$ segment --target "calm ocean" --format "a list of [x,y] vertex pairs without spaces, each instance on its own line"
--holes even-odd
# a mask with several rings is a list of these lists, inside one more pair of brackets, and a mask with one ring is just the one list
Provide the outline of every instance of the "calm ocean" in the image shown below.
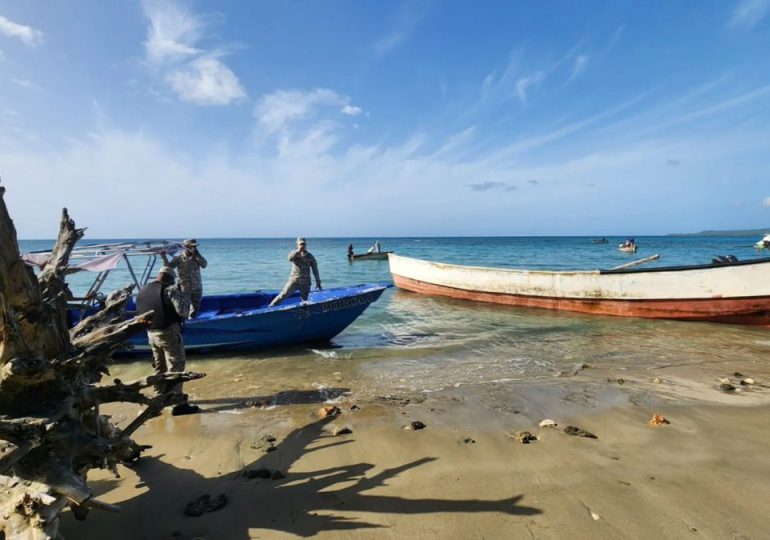
[[[226,376],[260,379],[267,369],[277,385],[283,377],[289,385],[299,377],[328,380],[332,373],[344,373],[346,382],[356,385],[357,391],[375,393],[394,388],[425,391],[467,384],[550,377],[579,364],[621,368],[709,362],[735,358],[762,361],[770,354],[770,332],[762,329],[725,325],[603,317],[489,305],[429,297],[391,289],[334,341],[330,349],[312,350],[303,347],[253,352],[226,358],[201,358],[195,361]],[[379,238],[383,250],[392,250],[399,254],[438,261],[483,266],[558,270],[608,268],[657,253],[662,257],[656,266],[707,263],[716,255],[734,255],[741,259],[756,257],[753,237],[655,237],[635,237],[640,250],[636,255],[619,252],[616,245],[624,238],[608,237],[609,244],[593,244],[588,237],[399,238]],[[281,288],[290,270],[286,256],[293,246],[293,239],[199,239],[201,251],[210,264],[203,272],[204,294]],[[346,258],[347,245],[352,242],[357,252],[364,252],[376,239],[308,239],[308,248],[317,258],[324,287],[390,281],[388,261],[360,261],[350,264]],[[104,291],[129,283],[128,274],[115,271],[106,284]],[[21,241],[22,252],[50,248],[52,241]],[[73,290],[83,292],[92,276],[76,274],[72,280]]]

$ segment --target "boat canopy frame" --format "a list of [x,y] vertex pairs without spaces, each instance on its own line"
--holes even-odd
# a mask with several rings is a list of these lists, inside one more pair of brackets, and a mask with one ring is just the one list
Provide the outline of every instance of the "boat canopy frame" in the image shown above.
[[[83,271],[89,271],[97,273],[83,300],[83,305],[90,305],[96,301],[102,287],[110,273],[119,265],[121,261],[125,263],[137,291],[151,279],[162,252],[171,256],[185,248],[180,241],[155,240],[124,242],[89,244],[75,247],[70,255],[67,273],[73,273]],[[27,253],[22,257],[29,266],[36,266],[42,269],[50,258],[51,250],[41,250]]]

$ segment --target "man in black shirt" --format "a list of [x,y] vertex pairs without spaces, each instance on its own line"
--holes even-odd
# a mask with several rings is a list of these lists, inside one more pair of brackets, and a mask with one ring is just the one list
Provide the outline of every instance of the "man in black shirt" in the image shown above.
[[[147,331],[148,339],[153,355],[153,366],[156,373],[183,372],[185,367],[185,352],[180,323],[185,319],[189,311],[190,296],[184,293],[174,283],[175,278],[173,269],[165,266],[160,269],[155,281],[146,284],[138,293],[136,303],[138,313],[144,313],[151,310],[154,312],[151,324]],[[180,383],[171,390],[176,395],[179,402],[172,410],[173,415],[189,414],[198,412],[199,407],[189,404]]]

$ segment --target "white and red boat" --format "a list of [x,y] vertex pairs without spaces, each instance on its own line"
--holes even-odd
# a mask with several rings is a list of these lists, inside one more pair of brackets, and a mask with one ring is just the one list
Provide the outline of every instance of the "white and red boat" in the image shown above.
[[604,315],[716,322],[764,326],[770,326],[770,257],[727,263],[687,266],[581,271],[559,271],[517,270],[453,265],[404,257],[390,254],[389,261],[394,283],[400,288],[419,293],[516,306],[553,309]]

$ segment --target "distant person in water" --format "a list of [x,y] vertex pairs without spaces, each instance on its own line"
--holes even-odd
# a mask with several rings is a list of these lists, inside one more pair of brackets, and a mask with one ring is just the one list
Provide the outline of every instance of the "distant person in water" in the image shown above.
[[294,292],[298,290],[303,302],[307,301],[309,297],[311,286],[311,279],[310,275],[311,269],[318,290],[322,290],[316,259],[307,249],[306,239],[300,236],[297,240],[297,248],[290,253],[288,258],[292,265],[290,276],[288,281],[283,289],[270,304],[271,307],[277,305]]
[[164,262],[168,267],[177,269],[179,276],[179,281],[182,292],[188,295],[190,299],[190,310],[187,317],[192,318],[196,317],[199,312],[202,295],[202,288],[201,269],[207,267],[207,260],[199,253],[197,240],[193,239],[187,239],[182,242],[184,250],[181,254],[175,256],[169,262],[165,252],[160,252]]
[[348,245],[347,256],[349,260],[352,260],[354,257],[354,250],[353,245],[352,243]]

